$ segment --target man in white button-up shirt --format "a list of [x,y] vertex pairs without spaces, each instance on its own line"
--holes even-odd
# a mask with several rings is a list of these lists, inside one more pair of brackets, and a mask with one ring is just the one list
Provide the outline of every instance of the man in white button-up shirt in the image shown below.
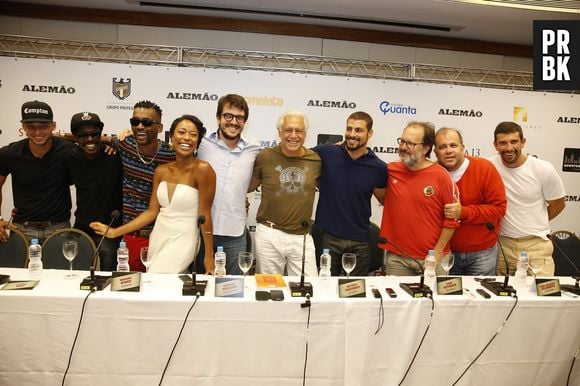
[[208,162],[213,168],[216,174],[216,191],[212,209],[214,248],[221,245],[226,253],[227,265],[226,269],[228,274],[242,274],[237,263],[238,252],[246,251],[246,196],[251,179],[254,161],[261,148],[256,144],[250,143],[242,137],[242,132],[249,116],[249,108],[247,102],[241,95],[229,94],[219,98],[216,116],[218,127],[217,131],[209,134],[202,142],[198,151],[198,158]]

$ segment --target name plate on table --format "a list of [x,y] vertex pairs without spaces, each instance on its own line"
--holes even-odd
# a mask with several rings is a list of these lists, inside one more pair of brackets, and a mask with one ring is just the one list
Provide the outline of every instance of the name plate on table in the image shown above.
[[462,281],[462,277],[453,277],[446,276],[442,277],[437,277],[437,295],[463,295]]
[[215,278],[215,297],[232,297],[243,298],[244,292],[244,278],[233,278],[221,277],[219,278]]
[[33,288],[37,285],[39,281],[37,280],[33,280],[29,281],[10,281],[4,285],[1,290],[28,290]]
[[540,296],[561,296],[561,290],[560,286],[559,279],[544,279],[536,278],[535,280],[537,295]]
[[140,289],[141,276],[141,272],[112,272],[111,291],[127,291],[138,292]]
[[366,292],[365,279],[339,279],[339,298],[362,297],[366,297]]

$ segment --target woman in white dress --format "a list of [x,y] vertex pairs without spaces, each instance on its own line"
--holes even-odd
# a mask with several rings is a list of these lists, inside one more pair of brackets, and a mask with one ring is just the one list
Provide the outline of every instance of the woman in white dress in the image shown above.
[[[214,268],[211,208],[215,192],[216,176],[212,168],[207,162],[196,159],[197,150],[206,130],[202,123],[196,116],[184,115],[172,123],[170,130],[171,142],[176,154],[176,160],[159,166],[154,172],[152,192],[148,209],[133,220],[117,228],[109,228],[105,237],[114,238],[135,231],[154,221],[155,223],[149,242],[149,252],[152,257],[149,272],[160,273],[185,273],[197,253],[198,227],[198,216],[203,215],[206,221],[201,226],[205,247],[204,264],[206,273],[213,273]],[[107,225],[99,222],[94,222],[89,225],[101,236],[106,230]]]

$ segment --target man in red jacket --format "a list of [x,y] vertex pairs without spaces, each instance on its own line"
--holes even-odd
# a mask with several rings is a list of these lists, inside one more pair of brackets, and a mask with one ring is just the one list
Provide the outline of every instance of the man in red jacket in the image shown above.
[[451,270],[451,274],[458,275],[471,275],[494,276],[496,272],[498,249],[496,234],[488,229],[488,223],[495,227],[495,232],[499,232],[499,221],[505,214],[507,204],[504,185],[499,174],[491,162],[482,158],[466,156],[462,137],[459,131],[451,128],[442,128],[437,131],[435,141],[435,151],[439,164],[447,169],[459,189],[461,202],[446,204],[444,208],[446,218],[452,218],[460,221],[461,225],[454,233],[450,242],[452,251],[455,255],[455,263]]

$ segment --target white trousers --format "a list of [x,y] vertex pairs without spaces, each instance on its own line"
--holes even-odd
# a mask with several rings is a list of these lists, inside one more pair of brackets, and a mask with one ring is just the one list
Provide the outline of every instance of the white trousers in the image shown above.
[[[304,235],[298,235],[286,233],[282,231],[274,229],[262,224],[257,224],[255,235],[254,247],[254,251],[256,259],[256,272],[266,274],[279,274],[284,275],[285,267],[289,276],[301,276],[302,255]],[[305,276],[317,276],[317,271],[315,259],[315,250],[313,240],[310,234],[306,234],[305,263]]]

